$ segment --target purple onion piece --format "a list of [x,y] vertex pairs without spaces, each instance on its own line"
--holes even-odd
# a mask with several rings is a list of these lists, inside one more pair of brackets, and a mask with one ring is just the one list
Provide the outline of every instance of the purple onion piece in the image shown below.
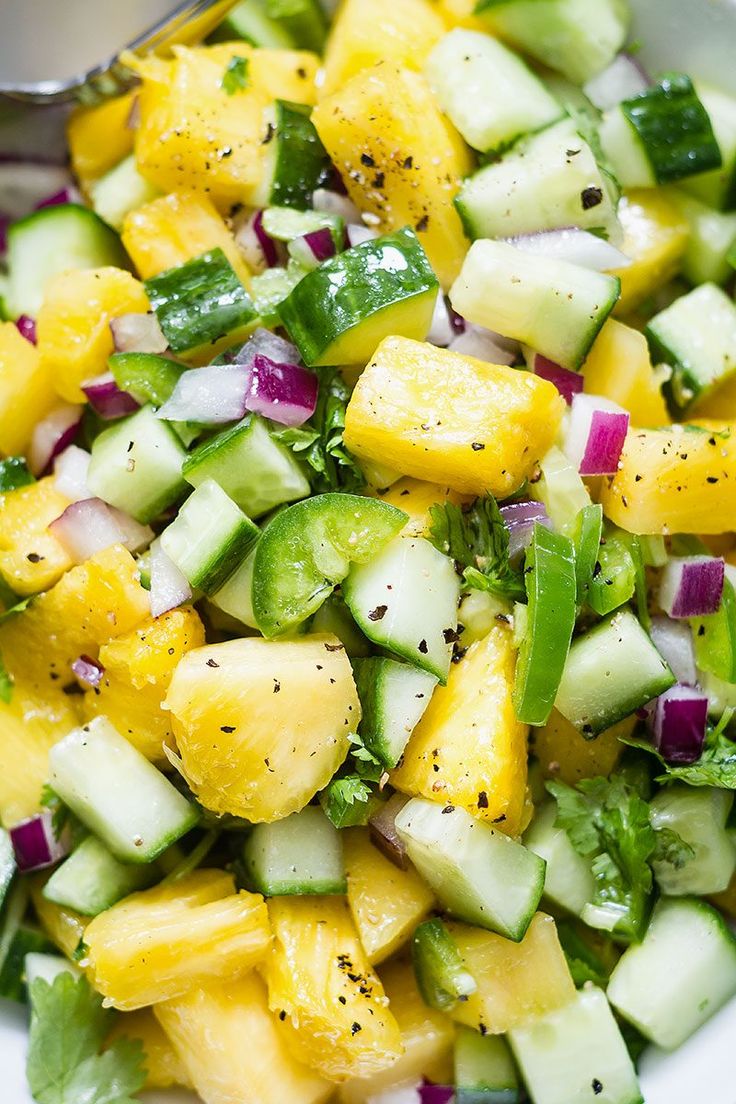
[[425,1080],[419,1090],[421,1104],[449,1104],[454,1098],[455,1092],[454,1087],[434,1084]]
[[40,210],[49,207],[72,203],[78,203],[80,198],[78,192],[73,186],[69,185],[44,198],[36,204],[35,209]]
[[582,392],[584,388],[584,380],[582,375],[564,368],[540,354],[534,354],[533,366],[534,374],[546,380],[554,385],[565,400],[567,404],[571,404],[575,395]]
[[537,501],[514,502],[500,508],[500,512],[509,534],[509,556],[513,558],[530,544],[535,524],[539,523],[551,529],[553,524],[547,514],[544,504]]
[[263,354],[255,354],[250,387],[246,400],[247,409],[282,424],[293,427],[302,425],[311,417],[316,408],[318,389],[318,377],[301,365],[293,363],[279,364]]
[[409,868],[409,860],[405,846],[398,833],[395,823],[395,818],[408,801],[408,797],[399,793],[394,793],[382,807],[369,818],[370,837],[375,846],[392,862],[400,869],[405,870]]
[[18,869],[24,873],[45,868],[57,862],[69,852],[65,843],[57,839],[53,827],[52,813],[45,811],[22,821],[9,830]]
[[16,327],[21,335],[32,344],[37,344],[36,324],[34,319],[26,315],[20,315],[16,321]]
[[139,405],[131,395],[120,389],[111,373],[106,373],[91,380],[83,382],[81,387],[93,409],[105,420],[112,420],[134,412],[139,409]]
[[72,559],[78,564],[84,562],[99,552],[115,544],[122,543],[122,533],[108,505],[99,498],[89,498],[72,503],[48,526],[49,530],[65,548]]
[[685,618],[710,615],[718,611],[722,599],[725,575],[725,564],[723,558],[707,556],[670,558],[662,572],[658,597],[661,608],[672,618]]
[[593,415],[587,445],[579,469],[580,475],[589,476],[616,474],[628,431],[630,418],[628,413],[613,413],[605,411],[596,411]]
[[324,261],[332,257],[336,254],[336,248],[333,235],[329,228],[325,227],[309,232],[303,236],[305,242],[318,262]]
[[263,224],[263,210],[257,210],[252,219],[252,229],[263,254],[265,261],[267,267],[274,267],[278,265],[280,260],[279,251],[276,241],[267,233]]
[[666,762],[672,764],[690,764],[697,761],[702,753],[706,733],[708,698],[701,692],[690,687],[676,685],[657,698],[654,719],[654,737],[657,748]]
[[90,687],[95,688],[99,687],[104,674],[104,666],[97,661],[86,655],[80,655],[71,665],[72,671],[79,681]]
[[697,673],[692,633],[688,622],[675,620],[665,616],[654,616],[651,622],[651,638],[658,652],[667,663],[680,684],[694,686],[697,681]]
[[466,321],[452,306],[448,299],[447,304],[449,317],[455,334],[459,336],[464,333],[468,325]]
[[68,404],[61,404],[37,424],[33,432],[29,455],[29,465],[34,475],[39,476],[45,473],[52,461],[72,443],[78,430],[82,415],[82,407]]
[[237,353],[234,362],[247,369],[252,369],[257,354],[261,354],[279,363],[301,364],[299,353],[295,345],[266,329],[261,327],[257,329]]

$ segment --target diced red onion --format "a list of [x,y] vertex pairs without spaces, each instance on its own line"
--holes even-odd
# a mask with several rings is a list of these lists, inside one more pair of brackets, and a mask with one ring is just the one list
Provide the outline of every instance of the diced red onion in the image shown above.
[[528,546],[532,537],[535,524],[539,523],[551,529],[553,524],[547,514],[544,504],[538,501],[525,501],[512,503],[500,508],[500,513],[509,534],[509,555],[511,559]]
[[10,836],[18,869],[24,873],[45,868],[57,862],[68,854],[69,849],[65,841],[57,840],[54,830],[52,814],[48,811],[44,811],[20,822],[10,829]]
[[70,504],[57,519],[51,522],[48,528],[66,549],[76,563],[82,563],[101,551],[115,544],[122,544],[132,552],[139,551],[153,539],[153,531],[111,507],[99,498],[88,498]]
[[701,556],[671,558],[662,571],[658,599],[661,607],[671,618],[685,618],[708,615],[717,612],[721,602],[725,575],[724,561],[721,557]]
[[58,406],[35,426],[32,437],[29,455],[29,466],[34,475],[38,476],[45,472],[53,459],[71,444],[77,432],[82,416],[83,407],[64,403]]
[[447,308],[451,324],[455,335],[459,335],[464,334],[469,325],[463,317],[452,307],[451,303],[447,299]]
[[607,241],[589,232],[578,228],[570,227],[511,237],[505,240],[523,252],[575,264],[596,271],[602,272],[625,267],[631,264],[631,259]]
[[666,762],[673,764],[688,764],[697,761],[702,752],[706,731],[708,700],[703,693],[690,687],[677,685],[668,690],[657,699],[654,717],[654,736],[656,745]]
[[609,65],[584,85],[584,92],[594,105],[603,111],[613,108],[623,101],[646,91],[650,84],[648,76],[636,59],[626,52],[617,55]]
[[693,641],[690,626],[685,622],[658,615],[652,618],[650,635],[657,650],[670,667],[678,682],[685,685],[694,686],[697,682],[697,675]]
[[369,826],[371,839],[375,846],[385,854],[399,869],[406,870],[410,866],[405,846],[398,833],[395,823],[395,818],[410,798],[400,793],[394,793],[382,807],[369,817]]
[[584,388],[584,380],[581,374],[564,368],[539,353],[534,353],[532,362],[534,374],[552,383],[560,393],[568,405],[572,404],[574,396],[582,392]]
[[353,247],[367,241],[376,239],[379,235],[376,231],[368,227],[361,223],[351,223],[346,226],[345,232],[349,247]]
[[170,421],[189,421],[210,425],[223,424],[241,419],[247,413],[246,397],[250,382],[250,372],[237,362],[232,364],[210,366],[186,371],[180,377],[170,397],[157,411],[157,418]]
[[166,352],[168,348],[168,343],[160,327],[156,314],[152,312],[141,312],[121,315],[111,320],[110,324],[115,350],[119,352],[135,352],[156,354],[160,355]]
[[65,186],[37,202],[35,206],[35,210],[40,210],[45,208],[59,205],[79,203],[81,198],[80,194],[74,186],[70,184]]
[[256,354],[246,402],[248,410],[262,415],[280,424],[294,427],[301,425],[311,417],[316,407],[318,391],[318,380],[316,375],[301,365],[293,363],[281,364],[262,354]]
[[294,344],[262,327],[257,329],[236,355],[235,362],[245,368],[252,369],[256,355],[261,354],[279,363],[301,363],[299,353]]
[[322,188],[314,191],[312,201],[313,210],[341,216],[347,224],[357,224],[361,222],[360,212],[355,205],[347,196],[334,191]]
[[464,331],[452,339],[448,346],[449,350],[490,363],[509,366],[515,362],[520,347],[518,342],[504,337],[483,327],[466,323]]
[[616,403],[596,395],[576,394],[573,399],[563,450],[582,476],[592,476],[616,474],[629,426],[629,414]]
[[79,681],[93,688],[97,688],[101,683],[104,673],[104,666],[98,661],[86,655],[80,655],[71,665],[71,669]]
[[454,1099],[455,1091],[453,1087],[435,1084],[425,1081],[420,1089],[420,1096],[421,1104],[449,1104]]
[[322,227],[292,240],[289,244],[289,254],[307,269],[313,269],[326,260],[334,256],[337,252],[333,235],[329,227]]
[[2,198],[4,212],[13,220],[20,218],[31,212],[44,198],[54,194],[71,184],[69,173],[63,166],[11,159],[7,160],[0,159],[0,194]]
[[87,484],[88,472],[91,458],[90,453],[75,445],[70,445],[60,454],[56,458],[54,462],[54,481],[57,490],[72,502],[92,498]]
[[158,540],[153,543],[150,552],[150,591],[149,595],[151,614],[156,618],[188,601],[192,596],[192,590],[185,576],[163,550]]
[[455,331],[443,292],[440,290],[437,296],[429,332],[426,340],[439,347],[448,347],[455,337]]
[[16,326],[21,335],[34,345],[37,343],[36,324],[34,319],[24,314],[19,316],[16,322]]
[[279,265],[285,258],[282,244],[268,234],[263,224],[263,210],[257,210],[245,221],[238,227],[235,233],[235,241],[249,267],[256,272]]
[[131,395],[119,388],[112,374],[109,372],[82,383],[81,387],[93,409],[105,420],[111,420],[127,415],[139,409],[139,405]]

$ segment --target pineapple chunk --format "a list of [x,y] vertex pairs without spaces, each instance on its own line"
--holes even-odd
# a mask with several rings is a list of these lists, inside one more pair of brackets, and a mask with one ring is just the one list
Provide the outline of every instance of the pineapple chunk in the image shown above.
[[727,888],[721,892],[710,896],[709,900],[729,917],[736,920],[736,873],[734,873]]
[[462,179],[471,169],[470,153],[458,134],[440,111],[424,78],[389,61],[357,74],[342,88],[319,103],[312,117],[321,140],[344,179],[349,195],[361,211],[370,213],[377,229],[384,233],[408,225],[414,226],[442,286],[447,289],[459,273],[468,246],[453,201]]
[[73,563],[64,547],[48,529],[48,525],[60,515],[69,504],[69,500],[56,489],[53,477],[47,477],[29,485],[4,493],[0,493],[0,577],[16,594],[25,596],[37,593],[54,585]]
[[251,274],[222,217],[208,197],[191,192],[179,192],[157,198],[128,214],[123,222],[122,241],[141,278],[146,280],[216,248],[221,249],[245,286],[249,288]]
[[647,341],[643,334],[610,317],[605,323],[588,354],[583,369],[586,390],[614,401],[629,411],[633,425],[648,427],[667,425],[670,419],[660,385],[652,368]]
[[183,1064],[168,1037],[150,1009],[143,1009],[133,1012],[120,1014],[116,1019],[112,1030],[106,1040],[106,1046],[110,1046],[119,1039],[124,1038],[141,1041],[143,1045],[146,1076],[145,1089],[161,1089],[177,1086],[193,1088],[193,1084]]
[[127,125],[136,93],[131,92],[124,95],[106,100],[94,107],[79,107],[70,115],[67,127],[67,136],[74,174],[85,188],[116,165],[131,152],[133,147],[134,131]]
[[359,72],[380,62],[394,62],[398,65],[420,71],[428,54],[445,31],[445,24],[428,0],[345,0],[334,20],[325,56],[325,74],[321,96],[331,94]]
[[697,417],[722,419],[732,423],[736,423],[736,374],[731,374],[722,384],[706,395],[704,399],[697,402]]
[[617,213],[625,236],[620,250],[633,261],[627,267],[611,272],[621,280],[620,298],[613,310],[616,315],[624,317],[675,275],[686,247],[690,231],[688,223],[674,202],[666,197],[661,190],[644,189],[630,191],[619,204]]
[[447,1016],[425,1005],[417,989],[413,968],[408,961],[395,960],[382,969],[381,975],[391,1010],[400,1028],[403,1054],[389,1069],[369,1077],[351,1080],[341,1086],[339,1097],[341,1104],[364,1104],[396,1085],[413,1083],[423,1076],[439,1084],[453,1083],[451,1052],[454,1037],[453,1025]]
[[58,401],[53,385],[53,375],[48,365],[42,363],[37,348],[20,334],[13,322],[0,322],[0,452],[6,455],[27,453],[34,427],[51,409]]
[[356,731],[360,718],[360,705],[347,654],[336,637],[329,635],[307,635],[291,641],[268,641],[261,638],[247,638],[195,649],[184,656],[175,671],[164,706],[173,714],[173,729],[182,761],[181,770],[201,803],[216,813],[242,816],[253,822],[271,822],[303,808],[328,782],[349,751],[348,733]]
[[[319,61],[315,54],[293,50],[254,49],[243,41],[198,48],[174,47],[174,60],[165,62],[155,57],[130,62],[143,81],[139,92],[140,122],[135,134],[135,154],[140,174],[165,191],[187,189],[207,193],[224,212],[237,203],[256,204],[267,161],[267,110],[274,97],[311,105],[315,98],[315,77]],[[246,86],[229,95],[223,86],[223,78],[234,57],[243,57],[248,65]]]
[[41,876],[31,880],[31,897],[35,913],[43,930],[50,940],[70,959],[74,957],[84,936],[89,919],[69,909],[47,900],[41,893],[47,877]]
[[572,786],[582,779],[608,775],[616,766],[624,749],[621,739],[631,736],[636,723],[636,717],[627,718],[592,739],[585,739],[578,730],[554,708],[545,727],[534,729],[530,742],[531,749],[541,765],[545,776],[558,778]]
[[347,895],[355,924],[368,959],[373,964],[381,962],[401,947],[411,935],[416,925],[424,919],[435,903],[433,894],[414,869],[401,870],[372,845],[367,829],[356,827],[343,832],[345,870],[348,884]]
[[284,1020],[288,1045],[298,1059],[332,1080],[371,1075],[392,1066],[402,1051],[400,1032],[378,977],[372,972],[344,898],[282,897],[268,901],[275,945],[262,967],[269,991],[269,1007]]
[[64,736],[79,722],[69,698],[59,693],[37,705],[32,699],[21,699],[20,691],[14,686],[10,704],[0,702],[0,751],[4,768],[0,774],[0,823],[8,828],[39,811],[43,786],[48,777],[48,753],[51,746]]
[[99,688],[86,692],[84,707],[86,720],[103,714],[145,756],[155,762],[165,761],[164,744],[174,747],[170,715],[160,707],[176,666],[184,655],[194,648],[203,646],[205,641],[204,628],[197,612],[191,606],[172,610],[155,619],[149,618],[129,633],[100,647],[99,658],[105,673]]
[[458,26],[488,33],[488,24],[481,18],[475,17],[474,12],[478,0],[437,0],[436,6],[438,11],[444,18],[449,28],[453,28]]
[[193,990],[184,996],[155,1005],[154,1012],[177,1052],[203,1104],[322,1104],[331,1094],[333,1086],[299,1063],[294,1057],[280,1026],[268,1008],[265,985],[254,972],[237,979]]
[[236,893],[233,876],[217,870],[198,870],[177,881],[134,894],[94,918],[85,931],[88,970],[92,984],[117,1009],[132,1010],[178,996],[211,979],[231,978],[246,971],[264,956],[270,944],[268,914],[262,896],[242,890]]
[[489,491],[500,498],[508,496],[530,476],[555,439],[565,405],[555,386],[529,373],[487,363],[424,343],[392,336],[381,343],[357,383],[346,412],[345,445],[359,457],[388,465],[403,474],[440,483],[460,492],[478,495]]
[[104,268],[65,271],[52,278],[46,286],[43,303],[38,316],[38,345],[42,366],[53,375],[54,385],[59,394],[70,402],[84,402],[86,397],[80,386],[82,382],[107,371],[107,359],[115,349],[109,324],[112,319],[123,314],[149,311],[149,303],[143,287],[129,272],[109,266]]
[[392,773],[392,784],[405,793],[462,807],[472,815],[491,823],[510,835],[519,834],[524,815],[527,760],[527,726],[517,722],[511,698],[516,658],[511,629],[497,623],[485,638],[472,645],[462,660],[451,668],[447,684],[436,688],[426,712],[413,732],[398,768]]
[[464,496],[448,487],[422,481],[409,477],[400,479],[385,491],[377,493],[382,500],[401,509],[408,514],[409,519],[401,533],[402,536],[413,537],[428,536],[431,522],[430,509],[433,505],[442,505],[446,503],[461,504],[472,501],[472,496]]
[[501,1034],[565,1004],[575,997],[575,987],[560,944],[554,919],[543,913],[537,913],[533,918],[523,940],[516,943],[488,931],[452,922],[449,927],[467,968],[477,983],[477,989],[466,1001],[458,1003],[451,1013],[454,1020],[484,1033]]
[[627,531],[639,534],[665,534],[672,533],[715,534],[736,530],[736,426],[730,423],[702,420],[695,426],[676,425],[657,430],[629,430],[617,474],[604,482],[600,499],[605,514],[616,524]]

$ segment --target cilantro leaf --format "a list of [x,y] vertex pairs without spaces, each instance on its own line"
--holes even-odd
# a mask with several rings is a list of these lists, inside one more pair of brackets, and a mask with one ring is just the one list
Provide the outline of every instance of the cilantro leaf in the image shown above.
[[694,764],[680,766],[668,764],[651,741],[635,738],[622,739],[626,744],[654,755],[663,766],[664,772],[655,778],[658,783],[680,781],[693,786],[705,786],[736,790],[736,742],[728,736],[726,730],[734,714],[734,709],[725,710],[718,726],[709,726],[701,756]]
[[612,942],[601,934],[585,928],[576,921],[565,919],[557,921],[558,936],[576,987],[582,987],[587,981],[605,988],[618,955]]
[[245,90],[249,85],[250,81],[249,72],[250,63],[249,59],[239,55],[234,55],[227,65],[221,81],[221,86],[228,96],[232,96],[239,91]]
[[430,539],[437,549],[457,562],[463,570],[463,578],[467,587],[492,593],[511,600],[524,601],[526,597],[522,571],[513,569],[509,561],[509,535],[494,497],[488,495],[477,499],[467,510],[450,503],[430,507]]
[[87,833],[81,823],[62,800],[56,792],[49,784],[45,783],[42,788],[40,801],[41,807],[52,813],[52,826],[54,834],[58,841],[61,837],[63,832],[68,829],[70,834],[70,840],[72,847],[76,846]]
[[34,1100],[42,1104],[134,1104],[133,1095],[144,1085],[143,1048],[139,1041],[120,1039],[101,1055],[100,1051],[115,1014],[102,1007],[102,998],[93,991],[85,977],[76,978],[65,972],[56,977],[52,984],[41,978],[34,980],[30,993],[31,1005],[30,1041],[27,1062],[27,1079]]
[[354,774],[333,779],[322,793],[321,802],[325,813],[333,824],[338,828],[365,823],[368,803],[373,791],[367,781]]
[[314,492],[319,493],[330,491],[357,491],[366,484],[361,470],[353,456],[347,450],[343,442],[346,409],[350,393],[338,369],[330,369],[321,375],[316,409],[311,419],[300,428],[281,428],[273,431],[273,436],[301,457],[310,470],[308,476]]

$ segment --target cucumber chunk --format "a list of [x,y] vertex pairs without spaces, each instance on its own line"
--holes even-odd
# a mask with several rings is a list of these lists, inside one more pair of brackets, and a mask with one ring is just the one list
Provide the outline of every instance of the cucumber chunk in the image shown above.
[[330,229],[337,250],[341,250],[344,243],[345,224],[342,216],[323,211],[294,209],[287,206],[271,206],[263,214],[263,228],[269,236],[283,242],[290,242],[294,239],[323,228]]
[[51,785],[87,828],[104,842],[116,858],[129,863],[149,863],[193,827],[199,821],[199,811],[103,717],[99,717],[74,730],[52,747],[49,756]]
[[717,89],[698,82],[697,89],[700,99],[708,114],[720,149],[723,162],[721,168],[687,178],[682,185],[688,192],[720,211],[729,211],[736,208],[736,98]]
[[132,892],[149,887],[161,874],[154,865],[123,864],[117,859],[99,839],[90,835],[80,843],[72,853],[53,873],[45,885],[42,892],[44,898],[62,907],[69,908],[85,916],[96,916]]
[[636,587],[636,565],[630,549],[630,545],[624,537],[617,536],[615,532],[607,531],[604,540],[598,548],[596,560],[597,567],[590,580],[587,597],[590,607],[601,617],[605,616],[629,601],[634,595]]
[[253,575],[252,598],[255,618],[265,637],[276,637],[293,630],[315,612],[335,587],[348,573],[351,563],[365,563],[371,560],[387,541],[401,529],[407,520],[407,514],[386,503],[345,493],[327,493],[290,506],[274,518],[264,532],[256,547]]
[[120,420],[97,436],[92,445],[87,484],[91,493],[108,503],[132,515],[137,521],[146,524],[175,502],[186,488],[181,472],[185,451],[178,436],[166,422],[158,419],[151,406],[145,406],[131,416]]
[[0,997],[20,1003],[26,1001],[28,991],[25,973],[25,965],[27,957],[32,954],[46,954],[54,947],[44,933],[36,928],[22,925],[14,932],[0,969]]
[[717,911],[699,899],[662,899],[656,905],[643,942],[627,949],[613,971],[608,990],[609,999],[618,1012],[650,1040],[667,1049],[677,1048],[736,993],[736,941]]
[[269,114],[268,121],[271,137],[266,147],[268,163],[265,168],[260,201],[263,206],[275,205],[303,210],[311,205],[313,194],[329,166],[329,158],[311,121],[311,108],[306,105],[283,100],[276,100]]
[[219,590],[252,548],[260,535],[260,530],[213,480],[206,480],[197,487],[181,507],[177,516],[161,535],[161,545],[164,551],[180,570],[193,588],[200,589],[207,595]]
[[595,272],[577,265],[525,253],[506,242],[481,240],[473,243],[466,257],[460,274],[450,292],[451,305],[466,319],[529,345],[562,366],[572,369],[579,368],[603,324],[618,300],[621,282],[615,277]]
[[413,731],[427,707],[438,680],[437,676],[407,664],[383,657],[357,660],[354,665],[355,677],[362,708],[362,716],[359,731],[365,745],[388,769],[396,766]]
[[673,367],[672,375],[665,385],[667,396],[676,411],[683,412],[695,405],[736,373],[736,307],[728,295],[714,284],[705,283],[677,299],[648,322],[645,331],[652,353],[653,363],[665,362]]
[[509,1040],[523,1078],[536,1104],[644,1104],[633,1064],[620,1031],[604,993],[599,988],[591,987],[579,991],[570,1003],[531,1022],[528,1026],[513,1029],[509,1034]]
[[45,286],[52,277],[66,270],[95,268],[109,265],[124,268],[130,267],[125,252],[115,231],[90,209],[76,204],[62,204],[43,208],[11,225],[8,231],[7,258],[9,278],[5,304],[9,317],[14,318],[22,314],[36,318],[43,299]]
[[257,518],[279,506],[306,497],[310,491],[310,485],[292,452],[273,438],[265,421],[255,414],[249,414],[242,422],[211,437],[193,451],[184,461],[182,473],[187,482],[196,488],[207,480],[214,480],[249,517]]
[[134,154],[130,154],[90,186],[90,195],[94,211],[109,225],[119,232],[128,213],[153,200],[161,194],[158,188],[145,179],[138,171]]
[[252,585],[255,556],[255,546],[249,553],[221,588],[210,596],[210,600],[216,607],[243,624],[251,628],[257,629],[258,625],[255,616],[252,599]]
[[517,55],[491,36],[457,27],[442,38],[428,57],[424,72],[440,107],[470,146],[482,152],[504,148],[523,135],[543,128],[560,118],[561,108],[557,101]]
[[586,737],[592,737],[626,717],[674,685],[676,679],[633,613],[625,608],[574,640],[570,649],[555,703],[557,710]]
[[524,836],[524,845],[545,861],[546,867],[544,894],[555,905],[579,916],[587,903],[593,899],[595,887],[590,863],[576,851],[564,829],[555,825],[558,810],[556,801],[546,801],[536,810],[533,821]]
[[280,22],[269,16],[270,0],[240,0],[217,27],[208,38],[208,42],[231,42],[240,38],[256,47],[279,49],[294,49],[294,39]]
[[444,685],[448,675],[452,652],[452,641],[456,638],[459,581],[451,561],[424,538],[399,537],[384,548],[370,561],[352,568],[342,588],[345,600],[356,622],[368,638],[437,678]]
[[443,907],[458,919],[498,933],[516,942],[521,942],[537,907],[544,887],[545,865],[542,859],[509,837],[474,819],[465,810],[448,805],[444,806],[419,798],[412,798],[397,815],[394,822],[411,860],[436,894]]
[[365,364],[385,336],[398,335],[423,341],[429,331],[439,284],[413,229],[407,227],[380,238],[366,241],[325,262],[304,277],[278,308],[284,326],[307,366]]
[[255,890],[267,896],[345,894],[347,889],[340,833],[330,822],[319,806],[308,806],[301,811],[273,823],[255,825],[244,844],[243,856],[246,869]]
[[736,212],[721,212],[707,205],[697,198],[688,194],[682,189],[671,189],[671,195],[689,224],[690,232],[682,262],[682,272],[686,279],[695,286],[706,283],[712,283],[722,286],[731,277],[733,269],[729,261],[729,253],[736,243]]
[[69,973],[77,980],[81,975],[80,969],[67,959],[57,954],[34,952],[28,952],[25,958],[25,969],[26,981],[29,992],[37,978],[41,978],[51,985],[59,974]]
[[460,1025],[456,1029],[454,1052],[455,1092],[456,1104],[517,1104],[521,1099],[521,1089],[513,1058],[504,1037],[492,1035],[483,1036],[473,1029]]
[[476,990],[477,984],[466,968],[458,948],[451,934],[441,919],[435,918],[423,922],[415,930],[412,941],[412,959],[418,987],[423,1000],[428,1006],[444,1011],[449,1011],[461,1000],[467,997]]
[[736,868],[736,850],[725,826],[733,803],[733,792],[705,787],[697,789],[682,785],[673,785],[662,790],[653,799],[650,806],[650,821],[656,830],[667,828],[678,834],[694,852],[678,864],[663,859],[653,860],[654,874],[661,891],[668,896],[680,896],[689,894],[708,895],[720,892],[726,889]]

